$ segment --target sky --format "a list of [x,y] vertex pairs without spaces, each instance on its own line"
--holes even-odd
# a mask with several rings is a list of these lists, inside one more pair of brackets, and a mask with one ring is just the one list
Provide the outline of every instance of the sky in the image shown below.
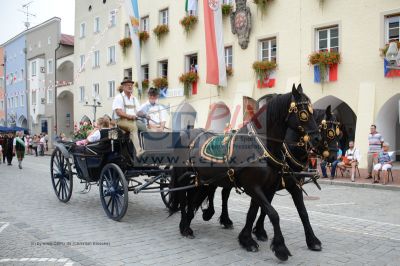
[[29,13],[35,14],[35,17],[30,17],[29,20],[31,24],[30,27],[37,25],[55,16],[61,18],[61,33],[74,35],[74,22],[75,0],[4,0],[0,0],[0,44],[1,44],[25,30],[24,22],[26,21],[26,15],[22,12],[17,10],[25,10],[21,6],[32,1],[32,2],[29,6]]

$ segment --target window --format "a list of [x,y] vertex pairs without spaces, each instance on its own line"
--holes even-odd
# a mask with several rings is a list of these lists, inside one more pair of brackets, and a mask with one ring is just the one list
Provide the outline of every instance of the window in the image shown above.
[[232,68],[233,66],[233,53],[232,46],[227,46],[229,47],[225,47],[225,63],[226,67],[228,67]]
[[273,38],[269,39],[259,40],[259,60],[264,61],[276,61],[276,51],[277,49],[276,38]]
[[193,54],[185,56],[185,72],[197,72],[198,70],[198,58],[197,54]]
[[12,98],[13,106],[13,107],[17,108],[18,106],[18,101],[19,103],[18,99],[19,101],[18,96],[16,96]]
[[84,38],[85,36],[86,25],[84,22],[80,24],[80,36],[79,34],[80,38]]
[[168,61],[166,60],[162,61],[160,61],[159,64],[159,77],[162,77],[167,78],[168,76]]
[[53,102],[53,91],[52,89],[48,89],[47,102],[48,104],[52,104]]
[[9,97],[7,100],[7,108],[11,108],[10,99]]
[[[24,69],[22,69],[20,70],[21,76],[21,80],[24,80]],[[1,85],[1,81],[0,83]]]
[[125,31],[125,35],[123,35],[127,38],[130,37],[130,30],[129,25],[127,22],[125,25],[125,29],[124,27]]
[[85,67],[85,55],[80,55],[80,71],[83,71]]
[[36,91],[32,91],[32,105],[36,105],[37,103],[37,95]]
[[51,46],[51,37],[49,36],[47,40],[49,46],[50,44]]
[[227,4],[232,5],[233,4],[233,0],[223,0],[223,4]]
[[141,31],[144,31],[149,32],[149,16],[147,16],[142,18],[141,17],[140,27]]
[[110,46],[112,47],[108,47],[108,64],[115,64],[116,60],[115,55],[115,46]]
[[127,68],[129,69],[124,69],[124,77],[128,77],[131,81],[132,79],[132,68]]
[[192,1],[186,1],[186,5],[187,15],[196,16],[197,16],[198,2],[199,1],[196,0]]
[[116,25],[116,11],[114,10],[113,9],[110,13],[110,17],[109,15],[110,21],[110,27],[112,27]]
[[159,23],[163,25],[168,25],[168,9],[163,9],[165,10],[161,10],[159,13],[159,19],[160,19]]
[[386,43],[388,43],[394,41],[399,41],[400,39],[400,15],[398,15],[394,16],[386,17],[385,26],[386,26],[385,35],[385,39]]
[[96,68],[100,66],[100,55],[99,50],[98,50],[94,52],[93,57],[94,55],[93,62],[93,68]]
[[79,100],[80,102],[84,102],[85,98],[85,89],[82,85],[79,89],[80,89],[80,96]]
[[96,33],[100,32],[100,18],[98,17],[97,16],[94,20],[94,33]]
[[317,29],[317,33],[316,48],[317,51],[334,51],[338,52],[339,50],[339,43],[338,26],[334,26],[334,27],[325,28],[321,29]]
[[2,77],[0,77],[0,87],[3,87],[4,83],[4,78]]
[[100,84],[97,83],[93,84],[93,97],[98,98],[100,94],[99,91],[99,85]]
[[0,102],[0,109],[3,110],[4,110],[4,102],[2,99]]
[[53,72],[53,59],[49,59],[47,63],[47,72],[48,74],[52,74]]
[[113,98],[115,95],[115,81],[108,81],[108,85],[109,91],[108,96],[109,98]]
[[36,66],[36,61],[33,61],[31,64],[31,74],[32,72],[31,76],[36,76],[36,69],[37,71]]
[[24,107],[24,95],[20,95],[20,106],[23,107]]
[[146,65],[142,65],[141,68],[142,77],[142,81],[145,80],[149,80],[149,66],[148,64]]

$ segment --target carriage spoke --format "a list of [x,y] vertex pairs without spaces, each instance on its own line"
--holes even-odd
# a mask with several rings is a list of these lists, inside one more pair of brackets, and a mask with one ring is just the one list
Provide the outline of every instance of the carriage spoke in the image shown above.
[[118,204],[119,206],[118,202],[119,204],[118,195],[115,195],[114,198],[115,203],[116,201],[115,208],[117,217],[118,216],[120,212],[119,213],[119,208]]
[[112,197],[113,196],[109,195],[109,199],[107,204],[107,208],[108,210],[112,199]]
[[114,206],[115,202],[114,199],[114,195],[111,196],[112,202],[111,206],[112,204],[111,209],[111,215],[114,216]]

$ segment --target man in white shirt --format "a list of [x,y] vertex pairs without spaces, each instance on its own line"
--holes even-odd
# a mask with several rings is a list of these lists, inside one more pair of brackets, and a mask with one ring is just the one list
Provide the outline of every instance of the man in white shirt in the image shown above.
[[140,147],[137,132],[136,119],[137,121],[137,110],[139,107],[139,102],[136,97],[132,96],[134,82],[128,78],[126,76],[121,83],[123,88],[123,92],[116,95],[113,101],[112,108],[114,116],[117,121],[117,125],[122,129],[130,132],[130,137],[135,147],[137,152]]
[[147,119],[140,120],[141,122],[147,124],[147,129],[140,128],[143,130],[154,132],[160,132],[164,131],[165,126],[167,117],[167,113],[165,107],[158,103],[157,101],[159,97],[159,91],[155,88],[149,88],[148,93],[148,97],[149,101],[143,104],[139,109],[139,113],[143,113]]

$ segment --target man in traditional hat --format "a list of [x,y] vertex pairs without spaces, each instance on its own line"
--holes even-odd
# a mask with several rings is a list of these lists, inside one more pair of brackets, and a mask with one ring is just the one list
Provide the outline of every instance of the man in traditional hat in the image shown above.
[[130,132],[130,137],[134,145],[137,152],[140,147],[137,132],[137,128],[136,124],[138,107],[140,107],[139,102],[136,97],[132,95],[134,82],[128,78],[126,76],[121,83],[123,90],[121,93],[116,95],[113,101],[112,108],[114,116],[117,121],[117,125],[122,129]]

